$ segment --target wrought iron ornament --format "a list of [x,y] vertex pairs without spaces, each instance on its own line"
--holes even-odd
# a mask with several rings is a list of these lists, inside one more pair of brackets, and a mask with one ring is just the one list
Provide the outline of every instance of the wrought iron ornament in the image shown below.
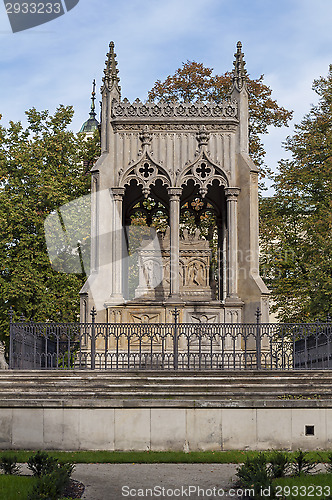
[[10,369],[52,369],[56,370],[79,369],[98,369],[121,370],[136,369],[177,370],[230,370],[263,369],[278,370],[301,369],[332,369],[332,321],[299,324],[267,323],[260,323],[261,311],[256,310],[256,323],[178,323],[180,309],[176,308],[172,311],[174,323],[117,323],[96,323],[96,309],[91,310],[92,323],[36,323],[23,320],[11,322],[10,335]]

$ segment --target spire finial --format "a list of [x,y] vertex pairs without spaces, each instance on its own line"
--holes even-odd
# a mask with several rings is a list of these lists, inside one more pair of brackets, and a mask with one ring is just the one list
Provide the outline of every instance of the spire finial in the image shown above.
[[91,96],[91,103],[90,118],[95,118],[96,116],[95,109],[96,91],[95,93],[96,85],[96,81],[94,78],[93,83],[93,88]]
[[120,81],[118,74],[119,70],[117,68],[116,54],[114,50],[115,45],[112,40],[109,45],[109,52],[107,53],[106,66],[104,70],[103,84],[102,91],[103,91],[105,87],[110,91],[115,85],[119,92],[119,94],[121,89],[119,85]]
[[233,86],[239,91],[241,91],[244,86],[246,79],[246,71],[244,67],[245,67],[244,54],[242,51],[242,43],[238,40],[237,47],[237,52],[233,55],[235,56],[235,60],[233,63],[234,67],[233,72]]

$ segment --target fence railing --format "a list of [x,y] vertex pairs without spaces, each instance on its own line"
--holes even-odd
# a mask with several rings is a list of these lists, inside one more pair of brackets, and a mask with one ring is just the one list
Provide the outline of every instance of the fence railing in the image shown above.
[[219,370],[266,369],[278,370],[301,369],[332,369],[332,325],[331,321],[323,322],[295,324],[275,323],[261,323],[259,311],[256,312],[256,323],[178,323],[178,317],[175,310],[173,323],[154,324],[96,323],[95,318],[95,311],[91,311],[92,321],[88,323],[38,323],[21,320],[10,324],[10,359],[9,365],[11,369],[96,369],[113,370],[132,369]]

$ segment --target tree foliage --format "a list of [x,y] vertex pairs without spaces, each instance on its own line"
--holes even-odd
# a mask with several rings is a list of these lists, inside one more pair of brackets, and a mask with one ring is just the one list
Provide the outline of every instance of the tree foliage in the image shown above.
[[[168,101],[176,100],[182,102],[186,101],[207,100],[219,101],[229,95],[232,85],[232,72],[227,72],[222,75],[214,75],[212,69],[194,61],[187,61],[172,75],[168,76],[163,82],[157,80],[148,95],[150,100],[162,99]],[[272,89],[263,83],[264,79],[263,75],[256,79],[251,79],[248,74],[247,85],[249,96],[249,151],[252,158],[260,169],[261,178],[269,176],[271,171],[264,161],[265,157],[265,151],[261,136],[268,133],[268,128],[272,126],[277,127],[286,126],[292,117],[292,112],[278,105],[277,101],[272,98]]]
[[2,334],[8,334],[8,308],[13,305],[16,318],[22,314],[27,318],[42,321],[46,320],[63,321],[76,320],[78,309],[78,293],[85,276],[59,273],[53,270],[48,257],[44,232],[44,221],[47,216],[62,205],[89,192],[90,186],[90,177],[84,172],[83,160],[96,153],[98,146],[97,140],[93,139],[94,145],[68,130],[73,114],[73,108],[60,106],[52,116],[46,111],[39,112],[33,108],[26,113],[28,124],[26,128],[20,123],[11,122],[8,128],[0,126],[0,216],[1,220],[0,233],[0,322]]
[[274,307],[281,319],[300,321],[326,317],[331,312],[332,298],[332,64],[327,77],[321,77],[313,82],[313,90],[319,95],[319,101],[302,120],[300,124],[296,126],[294,135],[286,139],[285,148],[292,153],[291,159],[280,161],[279,172],[275,179],[275,196],[269,199],[261,200],[261,231],[263,251],[262,263],[265,270],[267,283],[271,288]]

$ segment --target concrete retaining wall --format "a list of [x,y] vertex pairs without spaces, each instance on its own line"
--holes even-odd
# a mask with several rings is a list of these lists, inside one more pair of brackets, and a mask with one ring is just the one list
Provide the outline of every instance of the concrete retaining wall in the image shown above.
[[206,450],[257,449],[332,449],[332,374],[326,371],[316,372],[261,372],[245,373],[241,372],[205,373],[90,372],[51,372],[8,371],[0,373],[0,449],[115,450],[182,450],[187,451]]
[[[256,449],[326,449],[332,447],[332,409],[318,408],[298,408],[294,409],[274,408],[225,408],[221,409],[215,408],[92,408],[39,408],[36,404],[36,408],[22,408],[0,409],[0,449],[11,449],[104,450],[183,450],[188,451],[207,450]],[[305,435],[305,425],[314,426],[314,435]]]

